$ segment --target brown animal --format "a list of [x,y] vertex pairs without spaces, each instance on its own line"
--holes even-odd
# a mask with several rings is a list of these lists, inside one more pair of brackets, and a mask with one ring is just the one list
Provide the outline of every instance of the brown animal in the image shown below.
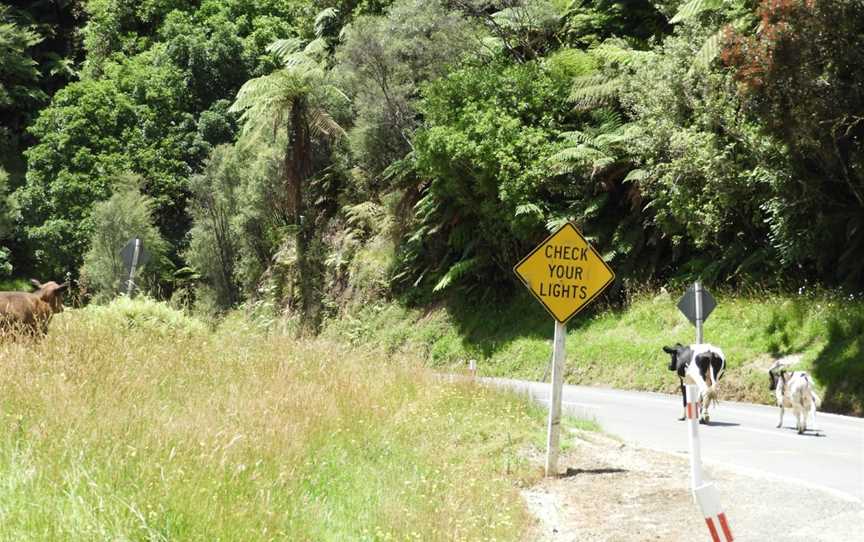
[[13,333],[22,332],[34,335],[47,333],[48,324],[54,313],[63,312],[63,292],[68,288],[68,283],[58,284],[52,281],[44,284],[32,278],[31,283],[38,289],[33,292],[0,292],[0,332],[7,333]]

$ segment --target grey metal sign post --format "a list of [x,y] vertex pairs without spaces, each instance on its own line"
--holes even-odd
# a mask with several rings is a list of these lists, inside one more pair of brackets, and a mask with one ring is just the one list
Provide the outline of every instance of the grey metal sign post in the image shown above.
[[703,287],[701,281],[696,281],[685,293],[677,305],[679,309],[696,328],[696,344],[703,344],[703,324],[717,305],[716,301],[707,289]]
[[140,238],[136,237],[129,240],[120,253],[122,259],[124,263],[124,267],[128,270],[127,289],[127,295],[131,296],[134,288],[134,279],[137,268],[146,264],[149,259],[149,255],[144,248],[143,242]]

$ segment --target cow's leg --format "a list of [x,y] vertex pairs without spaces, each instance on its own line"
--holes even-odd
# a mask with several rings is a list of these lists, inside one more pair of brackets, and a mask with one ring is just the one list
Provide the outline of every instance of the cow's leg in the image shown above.
[[782,426],[784,414],[784,407],[782,403],[778,406],[780,406],[780,416],[778,424],[777,423],[777,428],[783,427]]
[[799,434],[803,434],[806,430],[806,413],[800,404],[795,404],[794,409],[796,420],[796,428]]
[[687,404],[686,397],[686,388],[682,378],[680,381],[680,389],[682,396],[682,405],[683,407],[682,416],[677,420],[682,421],[686,419],[686,408]]
[[816,424],[816,405],[815,401],[811,401],[809,412],[809,415],[811,419],[811,425],[814,431],[818,432]]

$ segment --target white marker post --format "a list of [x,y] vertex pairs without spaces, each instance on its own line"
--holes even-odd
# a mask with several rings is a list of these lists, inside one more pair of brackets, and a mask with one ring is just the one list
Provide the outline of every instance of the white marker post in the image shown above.
[[[697,386],[692,384],[685,385],[687,404],[687,412],[691,467],[691,483],[694,499],[700,507],[711,535],[713,542],[730,542],[734,540],[726,517],[721,508],[717,488],[711,483],[705,483],[702,477],[701,450],[698,432],[699,404],[698,399],[699,395]],[[721,531],[724,538],[720,538]]]
[[700,405],[698,401],[699,395],[698,387],[693,384],[685,384],[686,396],[686,410],[688,425],[688,438],[690,450],[691,478],[691,487],[694,491],[703,484],[702,478],[701,455],[701,450],[698,432],[699,414]]
[[725,515],[720,504],[718,491],[714,485],[709,483],[694,489],[694,495],[700,508],[712,538],[712,542],[733,542],[734,538]]
[[133,256],[130,268],[130,272],[127,287],[127,295],[131,297],[134,286],[134,277],[136,269],[138,263],[141,250],[141,239],[136,237],[135,240]]
[[703,328],[704,318],[703,313],[702,286],[701,281],[697,281],[694,283],[695,297],[695,309],[696,331],[696,344],[703,344]]
[[561,410],[565,356],[566,325],[556,320],[555,322],[553,348],[552,373],[552,386],[549,411],[547,439],[547,453],[545,471],[546,477],[557,476],[557,468],[559,449],[561,418]]

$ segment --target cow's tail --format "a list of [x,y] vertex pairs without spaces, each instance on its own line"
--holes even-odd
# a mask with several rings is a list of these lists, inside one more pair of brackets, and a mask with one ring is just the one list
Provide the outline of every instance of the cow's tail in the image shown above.
[[821,407],[821,399],[815,392],[811,387],[810,391],[811,397],[816,407],[817,408]]
[[713,404],[719,404],[718,376],[714,372],[713,364],[709,362],[708,371],[711,382],[705,393],[705,399],[706,407]]

